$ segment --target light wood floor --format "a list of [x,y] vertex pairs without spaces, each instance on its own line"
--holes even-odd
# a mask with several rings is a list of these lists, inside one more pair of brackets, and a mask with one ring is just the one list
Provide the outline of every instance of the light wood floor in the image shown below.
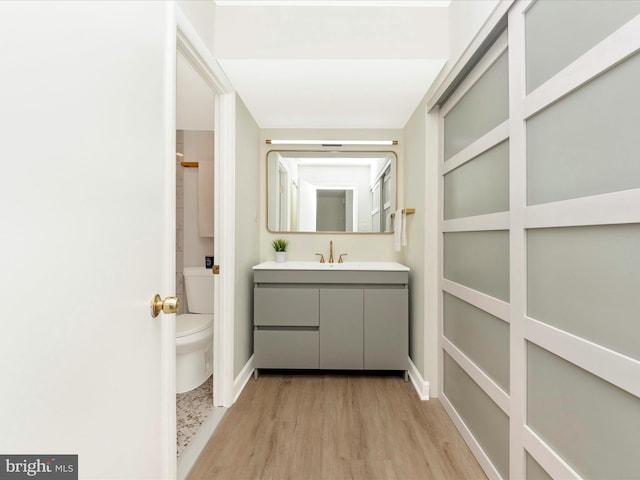
[[332,480],[355,479],[417,479],[487,479],[438,400],[420,401],[411,383],[398,376],[387,376],[264,373],[257,382],[251,380],[234,406],[230,409],[195,465],[189,479],[218,479],[247,480],[251,479]]

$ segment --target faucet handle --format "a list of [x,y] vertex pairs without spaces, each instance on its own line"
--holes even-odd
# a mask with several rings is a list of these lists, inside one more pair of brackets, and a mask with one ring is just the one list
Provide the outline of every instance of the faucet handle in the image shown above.
[[341,257],[348,255],[347,253],[343,253],[339,255],[339,258],[338,263],[344,263],[343,258]]
[[325,263],[324,255],[321,253],[315,253],[315,255],[319,255],[321,257],[320,259],[320,263]]

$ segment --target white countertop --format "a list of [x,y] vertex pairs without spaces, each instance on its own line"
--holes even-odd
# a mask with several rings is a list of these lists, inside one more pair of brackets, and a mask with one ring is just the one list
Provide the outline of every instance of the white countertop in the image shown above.
[[352,262],[346,261],[343,263],[321,263],[318,261],[291,261],[280,263],[273,261],[268,261],[254,266],[253,270],[313,270],[317,271],[330,270],[363,271],[410,271],[410,268],[397,262]]

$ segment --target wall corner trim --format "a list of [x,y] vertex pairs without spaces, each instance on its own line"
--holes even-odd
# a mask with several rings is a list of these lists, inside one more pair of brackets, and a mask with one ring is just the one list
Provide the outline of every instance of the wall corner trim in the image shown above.
[[424,380],[418,369],[409,356],[408,360],[409,366],[409,376],[420,399],[424,401],[429,400],[429,382]]
[[431,111],[436,106],[442,106],[454,91],[462,82],[484,54],[506,30],[508,12],[515,0],[506,0],[498,2],[491,13],[466,49],[448,70],[446,64],[427,94],[427,112]]
[[233,382],[233,400],[232,404],[236,402],[251,377],[254,370],[254,355],[251,356]]

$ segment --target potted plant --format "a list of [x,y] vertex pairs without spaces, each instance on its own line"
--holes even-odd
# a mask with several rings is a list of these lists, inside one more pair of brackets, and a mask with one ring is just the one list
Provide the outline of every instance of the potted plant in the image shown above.
[[272,245],[275,251],[276,258],[276,262],[281,263],[286,262],[287,258],[286,251],[288,245],[288,241],[282,238],[273,240]]

